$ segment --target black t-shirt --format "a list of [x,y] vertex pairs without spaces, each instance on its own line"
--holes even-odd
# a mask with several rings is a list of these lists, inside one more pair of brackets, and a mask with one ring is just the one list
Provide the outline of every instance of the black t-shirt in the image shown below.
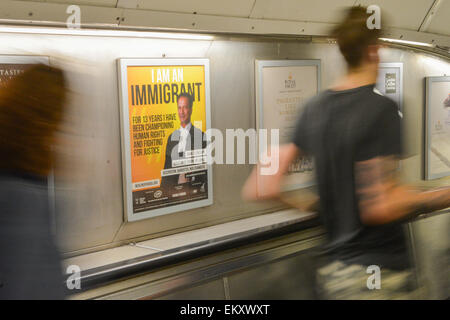
[[359,214],[358,201],[355,191],[354,166],[355,162],[386,155],[401,155],[400,117],[396,103],[389,99],[374,92],[374,84],[341,91],[326,90],[307,103],[298,121],[292,140],[301,150],[314,157],[320,202],[320,215],[328,233],[328,243],[324,248],[328,257],[362,265],[376,265],[399,270],[410,266],[404,230],[400,222],[379,226],[369,226],[362,224]]

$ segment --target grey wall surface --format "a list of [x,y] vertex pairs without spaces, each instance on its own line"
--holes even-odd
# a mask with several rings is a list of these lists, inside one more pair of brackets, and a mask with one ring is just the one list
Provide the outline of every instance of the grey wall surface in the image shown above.
[[[118,86],[116,64],[117,58],[160,58],[164,55],[168,58],[209,58],[211,66],[211,99],[212,127],[222,130],[237,128],[255,128],[254,59],[320,59],[322,63],[322,88],[327,88],[344,72],[345,67],[336,45],[287,41],[236,38],[209,40],[176,40],[124,37],[0,33],[1,48],[0,54],[49,55],[51,64],[66,67],[71,91],[71,97],[66,127],[60,137],[61,145],[57,148],[59,159],[56,171],[56,228],[62,251],[66,253],[76,254],[119,245],[126,242],[157,237],[264,213],[281,207],[280,203],[245,203],[240,198],[240,190],[251,169],[250,165],[213,165],[214,205],[131,223],[124,223],[123,207]],[[382,62],[404,62],[404,127],[406,151],[409,158],[403,161],[402,171],[404,180],[409,182],[420,180],[422,176],[424,77],[450,74],[450,62],[429,55],[400,49],[387,48],[382,50]],[[443,179],[437,184],[448,184],[449,179]]]

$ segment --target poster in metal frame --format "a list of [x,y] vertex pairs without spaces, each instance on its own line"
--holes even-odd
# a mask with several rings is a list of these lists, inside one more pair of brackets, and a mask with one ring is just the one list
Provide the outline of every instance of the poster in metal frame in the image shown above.
[[424,171],[424,176],[425,180],[432,180],[448,176],[450,176],[450,76],[439,76],[437,77],[426,77],[425,80],[425,125],[424,162],[425,166]]
[[[293,93],[290,98],[297,101],[289,105],[296,104],[296,109],[289,121],[290,123],[289,130],[285,127],[280,129],[281,135],[280,144],[288,142],[299,115],[304,102],[320,92],[321,88],[321,62],[318,58],[308,60],[255,60],[255,67],[256,106],[256,129],[267,129],[264,121],[268,118],[264,111],[266,107],[264,100],[269,88],[265,88],[264,75],[265,71],[274,70],[275,74],[278,68],[280,77],[285,72],[289,70],[293,71],[296,70],[293,75],[290,71],[286,79],[276,79],[282,82],[276,84],[287,86],[283,93],[285,99],[289,99],[289,95],[295,91],[300,91],[295,88],[296,84],[295,73],[301,71],[296,68],[301,68],[306,72],[313,73],[313,77],[315,77],[317,81],[312,81],[313,89],[309,88],[309,93],[304,97],[297,97]],[[305,171],[310,171],[307,181],[299,182],[294,182],[296,179],[295,175],[301,175],[302,171],[293,174],[282,187],[284,191],[290,191],[308,187],[315,185],[313,162],[312,158],[305,158],[305,161],[299,159],[301,168],[305,164]],[[297,82],[309,82],[311,78],[304,74],[297,79]],[[273,94],[277,94],[274,87],[274,90],[270,90]],[[297,99],[301,99],[303,103],[298,103]],[[279,95],[283,91],[278,91]],[[285,129],[285,134],[281,133]],[[269,68],[276,68],[276,69],[267,69]]]
[[[202,128],[206,130],[210,129],[211,123],[210,96],[209,59],[200,58],[178,59],[138,58],[121,58],[117,60],[120,103],[121,143],[122,161],[122,168],[124,203],[124,214],[126,221],[136,221],[187,210],[211,205],[213,201],[212,166],[208,164],[206,166],[207,183],[206,198],[200,200],[181,202],[177,204],[168,203],[167,205],[136,212],[133,202],[133,192],[132,169],[131,142],[130,137],[129,95],[128,67],[156,68],[178,68],[202,67],[204,71],[204,116],[206,124]],[[162,175],[159,182],[162,183]]]

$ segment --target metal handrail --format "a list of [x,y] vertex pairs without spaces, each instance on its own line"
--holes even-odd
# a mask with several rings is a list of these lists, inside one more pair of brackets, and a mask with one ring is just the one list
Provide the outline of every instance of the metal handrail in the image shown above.
[[[237,233],[232,235],[204,241],[185,246],[167,250],[103,266],[81,271],[80,279],[81,281],[81,289],[77,293],[83,292],[127,278],[133,277],[153,271],[159,268],[166,267],[177,263],[184,262],[201,257],[223,251],[278,237],[310,228],[320,225],[318,218],[316,214],[311,215],[290,221],[253,230]],[[67,294],[74,294],[73,290],[67,290]]]

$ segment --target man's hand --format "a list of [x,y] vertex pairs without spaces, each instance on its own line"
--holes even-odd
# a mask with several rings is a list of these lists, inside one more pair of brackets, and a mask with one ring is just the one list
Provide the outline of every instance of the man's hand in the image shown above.
[[278,198],[281,193],[281,187],[284,174],[288,171],[289,164],[300,155],[300,151],[297,146],[292,143],[278,147],[278,161],[279,165],[278,170],[275,174],[269,175],[265,175],[261,174],[261,164],[256,165],[243,187],[241,194],[245,200],[264,200]]
[[259,164],[254,167],[251,174],[244,185],[241,194],[243,199],[250,201],[261,200],[265,200],[277,198],[280,196],[281,188],[281,179],[276,175],[261,175],[261,169]]

